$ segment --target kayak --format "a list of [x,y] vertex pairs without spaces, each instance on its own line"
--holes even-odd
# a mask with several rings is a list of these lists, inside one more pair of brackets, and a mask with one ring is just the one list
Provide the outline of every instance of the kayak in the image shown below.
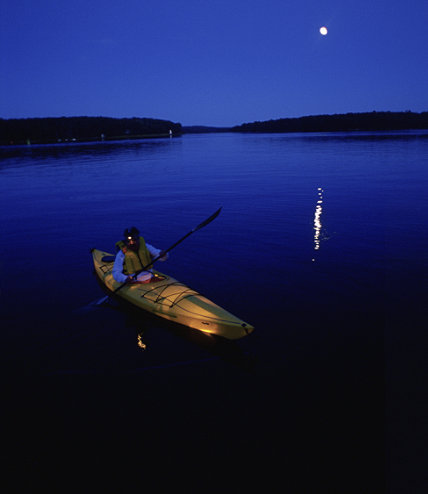
[[[254,327],[233,315],[196,291],[166,274],[153,270],[154,280],[148,283],[138,284],[128,284],[116,292],[117,296],[144,310],[161,317],[203,332],[216,335],[233,340],[241,338],[251,333]],[[97,249],[92,249],[92,254],[96,275],[109,291],[113,292],[123,284],[116,282],[113,277],[112,272],[114,261],[114,255]]]

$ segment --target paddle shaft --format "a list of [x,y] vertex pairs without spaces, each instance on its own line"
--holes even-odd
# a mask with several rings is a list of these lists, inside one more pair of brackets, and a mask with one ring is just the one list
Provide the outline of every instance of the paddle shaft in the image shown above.
[[[204,227],[213,221],[220,213],[222,208],[220,207],[216,212],[197,226],[168,248],[162,251],[162,254],[153,259],[149,264],[145,266],[140,270],[135,273],[135,276],[144,271],[150,266],[151,266],[157,261],[163,257],[192,234],[198,230]],[[127,280],[126,282],[122,284],[117,288],[115,289],[113,293],[116,293],[126,285],[128,284]]]

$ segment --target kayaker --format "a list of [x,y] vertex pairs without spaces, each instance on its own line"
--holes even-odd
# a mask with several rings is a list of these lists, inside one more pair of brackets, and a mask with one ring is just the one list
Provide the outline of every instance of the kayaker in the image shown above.
[[160,250],[145,242],[144,238],[140,234],[139,230],[135,227],[124,230],[124,239],[116,243],[117,253],[115,259],[112,273],[115,280],[120,283],[130,282],[131,283],[150,283],[154,277],[151,267],[144,271],[140,270],[149,265],[153,259],[160,256],[159,260],[164,261],[169,257],[167,253],[165,254]]

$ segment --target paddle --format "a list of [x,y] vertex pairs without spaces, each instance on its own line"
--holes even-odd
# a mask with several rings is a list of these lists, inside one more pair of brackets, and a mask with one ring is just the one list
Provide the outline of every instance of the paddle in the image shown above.
[[[152,265],[161,258],[163,257],[192,234],[201,229],[210,223],[220,214],[222,207],[220,207],[216,212],[197,226],[168,248],[162,251],[162,254],[153,259],[149,264],[145,266],[134,274],[137,275],[143,271],[145,271],[148,267]],[[113,293],[116,293],[129,283],[125,282],[115,289]]]

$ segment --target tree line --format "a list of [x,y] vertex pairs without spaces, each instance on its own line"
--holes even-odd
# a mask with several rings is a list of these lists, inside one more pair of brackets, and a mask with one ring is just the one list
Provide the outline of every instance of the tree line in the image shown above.
[[180,135],[182,131],[181,124],[165,120],[146,118],[120,118],[98,117],[63,117],[55,118],[46,118],[8,119],[0,119],[0,144],[47,143],[104,140],[165,136],[169,135],[171,130],[172,135]]
[[258,121],[251,123],[247,123],[231,128],[236,132],[263,132],[272,133],[303,132],[319,132],[352,131],[358,130],[367,131],[387,131],[411,129],[428,129],[428,112],[416,113],[408,111],[406,112],[374,112],[365,113],[352,113],[328,115],[309,116],[294,118],[284,118],[266,121]]
[[408,111],[404,112],[374,112],[364,113],[353,113],[297,117],[247,123],[232,127],[215,128],[209,127],[184,127],[180,124],[167,120],[144,118],[74,117],[11,119],[0,119],[0,145],[33,143],[38,144],[62,142],[109,140],[167,136],[185,133],[202,132],[249,132],[272,133],[305,132],[366,131],[387,131],[413,129],[428,129],[428,112],[417,113]]

